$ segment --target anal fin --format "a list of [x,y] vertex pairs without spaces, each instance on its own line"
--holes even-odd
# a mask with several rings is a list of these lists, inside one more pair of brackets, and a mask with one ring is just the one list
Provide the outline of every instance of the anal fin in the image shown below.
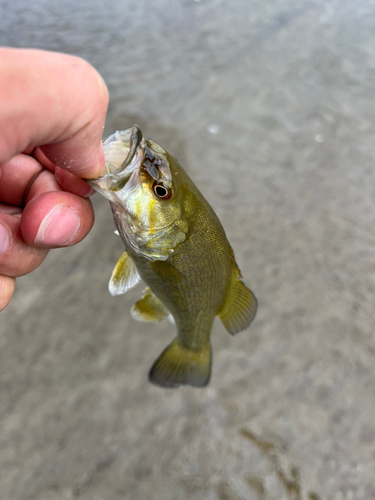
[[153,294],[149,288],[145,288],[143,297],[132,306],[131,310],[131,314],[133,318],[139,321],[161,321],[170,314],[168,310],[160,300]]

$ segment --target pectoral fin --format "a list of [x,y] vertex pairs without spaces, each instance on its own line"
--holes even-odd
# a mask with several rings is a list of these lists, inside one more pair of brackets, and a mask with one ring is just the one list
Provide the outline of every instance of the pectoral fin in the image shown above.
[[149,288],[145,288],[143,297],[132,306],[131,310],[131,314],[133,318],[139,321],[161,321],[170,314],[168,310],[158,298],[153,294]]
[[229,246],[232,259],[233,269],[232,281],[226,301],[223,307],[218,314],[224,326],[229,333],[233,335],[247,328],[254,318],[257,310],[257,300],[253,293],[243,284],[241,273],[235,261],[233,250]]
[[140,277],[137,271],[135,264],[129,256],[126,251],[121,255],[113,271],[111,278],[109,282],[109,291],[111,294],[113,296],[125,293],[136,286],[140,280]]

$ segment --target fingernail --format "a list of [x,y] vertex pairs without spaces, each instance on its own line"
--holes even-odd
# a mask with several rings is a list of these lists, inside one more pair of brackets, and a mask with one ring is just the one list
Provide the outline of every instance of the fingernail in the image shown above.
[[9,242],[10,240],[8,231],[4,225],[0,223],[0,254],[5,253],[7,250],[9,246]]
[[80,226],[80,220],[75,211],[61,204],[55,206],[45,217],[40,226],[36,237],[34,241],[35,244],[41,244],[55,246],[60,246],[69,244],[77,233]]

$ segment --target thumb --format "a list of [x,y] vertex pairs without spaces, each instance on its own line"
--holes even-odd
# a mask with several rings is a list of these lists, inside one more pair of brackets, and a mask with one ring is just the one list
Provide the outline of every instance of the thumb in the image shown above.
[[0,164],[16,154],[31,148],[40,147],[45,156],[53,163],[80,177],[89,178],[99,177],[104,171],[104,159],[100,147],[102,134],[108,102],[108,91],[102,78],[92,66],[82,59],[69,55],[38,50],[1,48],[0,53],[0,91],[8,98],[0,100],[0,128],[2,132],[0,139]]

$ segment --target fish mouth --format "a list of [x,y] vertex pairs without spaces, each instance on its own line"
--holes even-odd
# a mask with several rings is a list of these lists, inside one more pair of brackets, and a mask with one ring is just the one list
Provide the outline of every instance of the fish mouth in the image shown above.
[[[103,146],[105,161],[105,175],[96,179],[88,180],[89,185],[108,199],[113,202],[114,196],[120,195],[121,198],[131,191],[142,182],[140,178],[141,174],[143,179],[148,178],[156,181],[160,179],[163,175],[170,180],[169,168],[165,168],[167,164],[166,159],[166,151],[156,143],[149,139],[145,139],[138,125],[134,126],[123,131],[117,131],[113,134],[103,141]],[[126,190],[122,190],[126,185]],[[142,176],[146,173],[146,177]]]
[[117,131],[102,142],[105,160],[105,174],[101,177],[87,181],[89,185],[112,202],[112,197],[111,193],[119,192],[129,181],[134,171],[139,169],[143,162],[146,143],[140,128],[136,125],[123,131]]
[[136,124],[133,127],[121,132],[117,132],[106,139],[103,143],[103,148],[105,157],[106,181],[108,189],[112,191],[118,191],[122,189],[128,181],[134,171],[143,161],[143,154],[145,143],[141,130]]
[[[118,131],[113,134],[103,141],[103,147],[105,158],[106,175],[118,175],[130,165],[133,159],[138,147],[141,143],[143,138],[142,132],[138,126],[134,125],[133,127],[121,132]],[[126,155],[124,159],[124,154]]]

